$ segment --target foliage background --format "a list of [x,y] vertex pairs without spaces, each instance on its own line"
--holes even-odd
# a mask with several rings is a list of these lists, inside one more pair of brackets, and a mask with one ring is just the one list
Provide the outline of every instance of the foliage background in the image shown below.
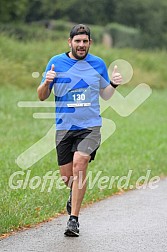
[[[115,0],[67,0],[63,1],[63,5],[61,0],[34,0],[30,1],[26,0],[1,0],[0,7],[0,17],[1,31],[6,30],[6,26],[10,23],[15,26],[19,22],[26,24],[38,24],[35,31],[38,33],[39,22],[44,27],[51,29],[55,28],[55,24],[51,21],[60,19],[72,23],[85,23],[102,27],[104,33],[106,25],[113,23],[120,25],[117,28],[119,35],[119,39],[123,39],[126,33],[129,34],[127,27],[135,28],[135,38],[134,43],[122,45],[122,46],[130,46],[144,48],[166,48],[167,42],[167,0],[147,0],[143,1],[139,0],[130,0],[126,1],[122,0],[117,1]],[[117,46],[117,39],[113,38],[113,42],[114,46]],[[122,37],[120,37],[121,30],[120,26],[122,26]],[[13,33],[18,33],[15,29]],[[24,38],[24,34],[21,37],[22,40]],[[98,31],[96,28],[96,34]]]
[[[148,83],[153,90],[152,96],[128,118],[122,118],[109,108],[104,113],[103,117],[111,119],[116,123],[117,129],[113,136],[107,141],[103,145],[98,151],[96,161],[91,163],[89,168],[95,176],[100,169],[107,176],[126,176],[130,168],[134,171],[130,183],[135,186],[136,179],[146,174],[147,170],[151,169],[151,176],[158,176],[163,177],[167,175],[167,161],[166,157],[167,149],[167,136],[166,132],[167,118],[166,110],[167,104],[167,82],[166,60],[167,30],[167,4],[166,0],[148,0],[142,1],[136,0],[120,1],[112,0],[84,0],[70,0],[66,1],[54,0],[1,0],[0,6],[0,118],[2,127],[0,127],[0,221],[0,234],[20,229],[48,219],[64,212],[69,190],[59,190],[55,188],[48,194],[48,183],[45,192],[40,192],[40,187],[34,190],[29,187],[12,190],[9,185],[9,179],[12,174],[20,170],[15,161],[20,154],[45,135],[55,120],[35,120],[32,116],[34,112],[53,112],[48,108],[19,108],[16,104],[20,101],[38,101],[36,90],[41,80],[44,69],[50,57],[68,50],[67,39],[72,25],[83,22],[90,26],[94,42],[90,52],[104,59],[108,68],[112,61],[119,59],[127,60],[132,65],[134,72],[132,80],[118,89],[124,96],[128,95],[139,83]],[[31,168],[31,178],[38,175],[41,179],[49,170],[54,171],[59,169],[56,163],[55,149]],[[102,199],[119,191],[115,183],[112,190],[100,190],[96,185],[92,190],[88,190],[84,199],[84,204]],[[113,48],[106,48],[101,44],[103,36],[106,32],[112,36],[113,42]],[[39,77],[35,79],[31,77],[33,72],[39,72]],[[24,175],[16,178],[25,181],[26,171]],[[53,101],[53,96],[48,99]]]

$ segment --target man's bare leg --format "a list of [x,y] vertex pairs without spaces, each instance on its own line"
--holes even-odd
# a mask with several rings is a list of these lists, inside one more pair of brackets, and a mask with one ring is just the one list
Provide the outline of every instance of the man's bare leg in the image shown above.
[[77,152],[74,153],[73,160],[73,175],[72,194],[72,205],[71,214],[68,222],[67,223],[67,227],[64,234],[67,236],[79,236],[79,226],[78,217],[80,210],[82,201],[85,193],[86,187],[86,182],[84,185],[83,182],[86,177],[86,172],[89,160],[90,160],[90,156],[86,154],[82,153],[81,153],[77,151]]
[[60,172],[62,179],[66,185],[67,186],[71,188],[73,175],[73,162],[70,162],[70,163],[60,166]]
[[86,182],[83,186],[83,181],[85,180],[86,176],[86,172],[89,160],[90,160],[90,156],[88,155],[77,151],[77,152],[74,153],[73,162],[73,177],[72,196],[72,208],[71,215],[76,216],[78,217],[81,206],[82,201],[84,197],[86,189]]

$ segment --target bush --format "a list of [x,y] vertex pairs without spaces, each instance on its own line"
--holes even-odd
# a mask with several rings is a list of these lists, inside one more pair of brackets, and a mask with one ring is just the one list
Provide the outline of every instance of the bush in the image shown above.
[[41,40],[43,41],[47,39],[52,39],[54,40],[59,39],[60,35],[62,39],[67,37],[67,32],[66,34],[67,29],[68,28],[62,25],[64,24],[58,23],[58,24],[51,21],[47,22],[48,21],[42,21],[44,22],[39,22],[27,24],[19,23],[13,23],[1,24],[0,27],[0,33],[8,36],[13,37],[17,39],[25,41],[32,40]]
[[93,40],[93,42],[97,43],[101,43],[104,31],[104,28],[102,26],[90,25],[89,24],[89,28],[91,29],[91,37]]
[[105,27],[105,31],[109,34],[111,35],[113,42],[113,46],[116,47],[120,48],[121,47],[131,47],[136,48],[140,47],[140,33],[138,29],[133,28],[122,25],[115,23],[110,23]]

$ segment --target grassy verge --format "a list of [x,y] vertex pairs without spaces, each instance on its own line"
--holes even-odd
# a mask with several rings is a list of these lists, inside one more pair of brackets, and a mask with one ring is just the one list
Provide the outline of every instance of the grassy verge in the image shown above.
[[[4,87],[0,87],[1,97],[1,122],[3,126],[0,131],[1,135],[0,143],[1,147],[0,162],[1,177],[0,180],[0,234],[5,233],[23,226],[28,225],[42,221],[64,210],[69,191],[65,189],[60,190],[56,188],[56,179],[51,189],[49,179],[42,193],[41,190],[44,176],[50,171],[52,173],[58,169],[56,162],[56,156],[54,150],[29,169],[30,176],[27,185],[24,184],[27,176],[27,170],[23,174],[17,175],[13,181],[14,185],[20,185],[20,188],[15,190],[10,188],[9,184],[9,180],[12,174],[22,170],[14,163],[17,156],[46,134],[49,129],[53,124],[53,120],[38,120],[32,118],[33,112],[39,112],[39,109],[33,108],[18,108],[16,103],[20,100],[36,100],[36,95],[35,90],[29,89],[24,90],[16,87],[11,86],[8,90]],[[103,113],[104,117],[112,119],[116,124],[117,128],[114,134],[106,141],[102,145],[98,152],[96,161],[92,162],[89,167],[89,171],[92,171],[92,179],[94,179],[99,171],[101,171],[99,179],[104,176],[112,177],[113,176],[127,176],[130,169],[132,172],[129,185],[134,185],[139,177],[146,174],[147,170],[151,170],[149,178],[159,175],[163,176],[167,174],[167,163],[165,154],[167,151],[166,140],[167,142],[166,127],[167,120],[166,113],[167,99],[166,101],[167,89],[163,90],[153,90],[152,96],[130,116],[126,118],[122,118],[110,109]],[[98,200],[110,195],[118,191],[117,184],[117,180],[112,184],[112,188],[100,189],[97,182],[92,189],[88,188],[84,201],[84,203]],[[41,177],[41,182],[37,188],[32,189],[33,185],[37,184],[37,180],[32,183],[31,179],[35,176]],[[126,93],[131,91],[123,86],[122,92]],[[48,110],[39,108],[41,111]]]
[[[48,60],[53,54],[60,53],[69,49],[64,41],[49,41],[41,42],[23,43],[4,37],[0,37],[0,58],[3,63],[0,67],[0,105],[1,109],[0,114],[1,122],[0,135],[1,133],[0,144],[1,148],[0,157],[0,234],[12,231],[20,227],[40,222],[54,216],[65,209],[65,203],[68,196],[69,190],[66,189],[58,190],[55,183],[49,192],[50,186],[49,179],[42,193],[41,190],[45,175],[49,172],[59,171],[56,161],[56,155],[54,150],[30,168],[29,171],[23,171],[14,178],[14,184],[19,189],[12,189],[9,185],[9,180],[14,172],[20,172],[21,170],[15,162],[16,158],[24,151],[46,134],[55,121],[51,120],[34,119],[31,115],[35,112],[50,112],[54,109],[20,108],[17,107],[17,102],[27,100],[32,101],[37,100],[36,88],[40,81],[41,75]],[[101,47],[96,45],[91,50],[91,52],[100,56],[105,60],[108,65],[114,60],[122,58],[130,62],[134,69],[134,76],[130,84],[119,89],[121,93],[127,94],[138,84],[144,82],[155,88],[150,98],[132,114],[126,118],[120,117],[113,111],[109,109],[103,113],[104,117],[111,119],[115,122],[117,127],[115,133],[106,141],[102,145],[98,152],[96,160],[90,164],[89,171],[92,171],[92,178],[93,180],[100,170],[99,179],[105,176],[111,177],[116,176],[120,177],[128,174],[129,170],[132,170],[129,185],[135,185],[138,178],[150,170],[150,178],[154,176],[162,176],[167,175],[167,166],[166,155],[167,149],[166,142],[167,138],[166,131],[167,118],[166,113],[167,102],[166,98],[167,94],[166,83],[166,72],[165,68],[166,56],[166,52],[147,52],[127,49],[115,50],[105,50]],[[97,182],[92,189],[88,188],[87,192],[84,199],[84,204],[101,199],[114,193],[120,190],[117,185],[116,180],[110,188],[100,189]],[[40,74],[40,78],[33,79],[31,73],[38,71]],[[35,185],[39,180],[40,184],[35,189]],[[36,176],[36,180],[32,179]]]
[[[45,67],[48,61],[53,55],[62,53],[62,52],[70,50],[68,46],[67,41],[63,40],[49,41],[50,40],[44,41],[20,42],[16,40],[4,36],[0,36],[0,60],[4,63],[0,65],[1,84],[6,86],[10,84],[25,88],[25,86],[30,87],[37,86],[40,80],[45,69]],[[132,79],[129,85],[137,85],[143,82],[148,84],[152,87],[157,88],[163,88],[167,87],[166,78],[167,80],[166,61],[166,51],[158,51],[150,52],[137,50],[127,49],[105,49],[104,47],[94,44],[96,45],[92,45],[90,52],[98,56],[102,57],[108,66],[114,61],[118,59],[123,59],[129,62],[132,66],[134,74]],[[39,72],[39,78],[32,80],[32,72]],[[6,74],[7,69],[11,74]]]

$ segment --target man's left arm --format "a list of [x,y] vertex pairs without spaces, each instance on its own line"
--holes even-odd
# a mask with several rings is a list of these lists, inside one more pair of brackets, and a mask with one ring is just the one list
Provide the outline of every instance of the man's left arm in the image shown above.
[[107,100],[111,98],[114,93],[116,87],[120,85],[122,82],[122,77],[120,73],[119,73],[116,65],[115,64],[112,74],[112,80],[110,81],[110,85],[109,85],[105,88],[104,89],[100,89],[100,96],[105,100]]

